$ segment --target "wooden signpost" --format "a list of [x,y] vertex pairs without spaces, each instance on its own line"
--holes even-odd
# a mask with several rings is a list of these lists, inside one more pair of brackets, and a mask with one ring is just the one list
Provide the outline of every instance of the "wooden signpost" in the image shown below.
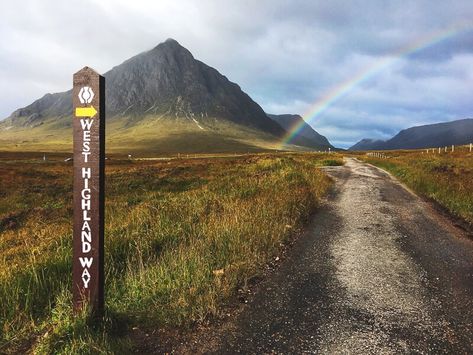
[[74,174],[73,183],[73,308],[77,313],[86,305],[90,306],[92,313],[99,316],[103,313],[104,303],[104,173],[105,151],[105,78],[89,67],[85,67],[73,75],[73,170]]

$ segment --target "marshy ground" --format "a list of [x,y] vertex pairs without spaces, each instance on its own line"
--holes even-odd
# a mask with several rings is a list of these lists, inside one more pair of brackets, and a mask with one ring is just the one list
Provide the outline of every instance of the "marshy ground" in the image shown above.
[[89,327],[87,317],[73,318],[71,313],[72,197],[72,162],[64,162],[65,156],[49,154],[45,162],[39,154],[3,153],[0,157],[0,301],[0,352],[22,352],[28,350],[50,353],[124,352],[131,347],[127,334],[133,327],[146,325],[158,328],[185,327],[218,314],[220,304],[233,295],[239,286],[260,273],[263,266],[295,235],[300,232],[330,186],[330,180],[319,168],[324,165],[341,164],[341,157],[334,154],[261,154],[213,158],[177,159],[160,161],[109,159],[106,165],[106,254],[105,258],[107,311],[105,322],[98,327]]

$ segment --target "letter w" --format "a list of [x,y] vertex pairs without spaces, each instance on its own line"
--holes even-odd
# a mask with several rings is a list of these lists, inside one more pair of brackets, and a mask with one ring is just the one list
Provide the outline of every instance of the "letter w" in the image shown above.
[[83,268],[90,268],[92,264],[93,260],[93,257],[89,258],[88,257],[86,258],[80,257],[79,259],[81,264]]
[[86,119],[82,119],[80,120],[81,124],[83,130],[90,130],[93,122],[93,118],[92,120]]

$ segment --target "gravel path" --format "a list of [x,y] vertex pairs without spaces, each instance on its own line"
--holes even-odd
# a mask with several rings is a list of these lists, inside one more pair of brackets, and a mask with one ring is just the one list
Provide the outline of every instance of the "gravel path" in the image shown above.
[[257,292],[236,319],[232,320],[220,330],[216,330],[183,348],[183,352],[230,354],[294,353],[361,354],[438,353],[460,354],[473,352],[473,242],[459,229],[383,171],[353,159],[348,159],[345,166],[327,168],[327,172],[334,178],[336,185],[333,195],[320,210],[306,234],[300,238],[278,270],[259,285]]

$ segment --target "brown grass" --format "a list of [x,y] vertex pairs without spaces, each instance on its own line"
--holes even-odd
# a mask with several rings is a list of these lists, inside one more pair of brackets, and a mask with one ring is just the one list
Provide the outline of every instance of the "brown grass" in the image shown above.
[[45,162],[29,154],[0,154],[0,291],[0,351],[18,351],[31,342],[35,352],[77,353],[127,351],[126,326],[143,322],[156,326],[183,325],[202,320],[219,312],[219,305],[249,278],[259,273],[262,267],[281,247],[282,243],[301,229],[330,185],[330,181],[317,167],[323,164],[340,164],[340,157],[321,154],[266,154],[210,159],[178,159],[167,161],[140,161],[108,160],[106,172],[106,262],[107,316],[99,328],[88,326],[86,316],[73,319],[70,311],[72,167],[58,155]]

